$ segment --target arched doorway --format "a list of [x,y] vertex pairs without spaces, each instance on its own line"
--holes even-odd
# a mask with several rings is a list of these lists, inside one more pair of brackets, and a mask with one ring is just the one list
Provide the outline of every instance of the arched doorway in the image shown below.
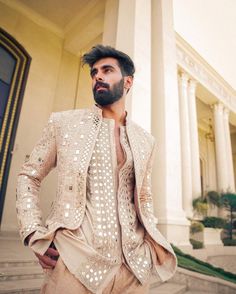
[[15,39],[2,29],[0,27],[0,222],[1,220],[7,184],[15,137],[22,103],[24,91],[28,74],[29,67],[31,60],[30,56],[25,50]]

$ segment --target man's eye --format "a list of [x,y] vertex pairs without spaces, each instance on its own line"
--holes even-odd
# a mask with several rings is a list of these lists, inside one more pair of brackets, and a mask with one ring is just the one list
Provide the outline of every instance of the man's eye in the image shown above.
[[110,68],[106,68],[108,69],[105,69],[106,74],[107,73],[112,72],[112,69]]

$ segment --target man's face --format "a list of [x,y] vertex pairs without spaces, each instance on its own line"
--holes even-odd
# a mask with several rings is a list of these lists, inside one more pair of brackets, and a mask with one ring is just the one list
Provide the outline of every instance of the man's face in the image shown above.
[[93,89],[93,93],[95,102],[102,106],[105,106],[113,103],[119,100],[123,96],[124,92],[124,78],[122,74],[118,63],[116,59],[112,58],[103,58],[96,62],[91,69],[92,85]]

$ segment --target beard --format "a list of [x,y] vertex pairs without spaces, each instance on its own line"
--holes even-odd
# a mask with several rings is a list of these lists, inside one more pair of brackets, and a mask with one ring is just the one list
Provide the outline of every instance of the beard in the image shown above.
[[[111,104],[112,104],[117,101],[123,96],[124,86],[124,79],[123,77],[120,81],[113,85],[113,86],[110,90],[110,88],[109,84],[97,81],[93,89],[93,93],[95,102],[101,106],[105,106]],[[97,91],[97,87],[100,86],[106,89],[104,89]]]

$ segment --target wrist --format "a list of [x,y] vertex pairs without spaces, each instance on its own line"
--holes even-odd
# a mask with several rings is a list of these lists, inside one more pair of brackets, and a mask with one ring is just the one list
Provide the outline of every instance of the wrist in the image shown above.
[[30,240],[34,234],[36,232],[32,232],[31,234],[27,236],[25,240],[27,245],[28,245]]

